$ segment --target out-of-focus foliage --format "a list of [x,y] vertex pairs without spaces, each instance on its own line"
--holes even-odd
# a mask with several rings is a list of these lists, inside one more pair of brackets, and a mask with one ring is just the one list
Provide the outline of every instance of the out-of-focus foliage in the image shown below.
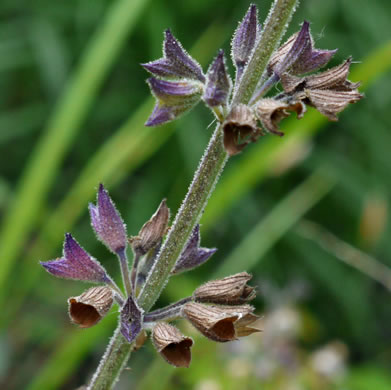
[[[80,283],[54,279],[38,266],[38,261],[59,257],[64,232],[71,231],[81,244],[115,275],[118,268],[114,258],[93,237],[86,204],[94,199],[98,183],[104,181],[127,224],[129,234],[136,234],[165,196],[173,213],[178,208],[211,133],[211,114],[201,106],[175,123],[151,130],[143,126],[153,104],[144,80],[148,75],[138,64],[160,57],[164,29],[168,26],[205,69],[221,46],[228,52],[231,35],[250,4],[244,1],[184,1],[133,0],[19,1],[3,0],[0,5],[0,208],[1,216],[0,239],[0,387],[8,389],[70,389],[82,385],[93,371],[115,326],[116,312],[92,329],[80,330],[68,323],[65,300],[84,290]],[[230,161],[201,222],[202,245],[220,248],[208,264],[192,272],[172,278],[159,304],[184,297],[211,275],[247,270],[253,273],[259,292],[256,305],[265,316],[265,331],[242,341],[220,346],[197,337],[190,370],[173,369],[155,355],[149,343],[130,358],[131,371],[125,371],[117,388],[164,389],[259,389],[320,389],[386,390],[391,388],[391,307],[389,270],[391,266],[391,246],[389,237],[391,119],[389,115],[391,80],[391,3],[387,0],[366,1],[362,0],[302,0],[286,35],[297,30],[303,19],[309,20],[318,48],[339,49],[331,65],[353,55],[352,81],[362,80],[367,98],[346,110],[337,123],[328,123],[313,111],[300,121],[290,120],[282,123],[285,138],[263,138]],[[304,234],[300,220],[305,217],[307,228],[320,225],[322,234]],[[349,261],[349,251],[339,250],[341,242],[361,251]],[[270,0],[258,3],[261,20],[266,16]],[[194,336],[194,331],[180,324],[187,334]],[[327,231],[338,241],[330,241]]]

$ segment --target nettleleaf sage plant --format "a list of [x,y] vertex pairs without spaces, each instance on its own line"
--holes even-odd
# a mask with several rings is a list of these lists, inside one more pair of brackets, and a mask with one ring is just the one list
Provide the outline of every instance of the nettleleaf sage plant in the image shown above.
[[[97,260],[87,253],[70,234],[66,234],[62,258],[41,263],[48,272],[59,277],[81,280],[100,284],[69,300],[69,314],[72,321],[82,327],[94,326],[106,315],[114,303],[119,307],[119,324],[98,367],[87,388],[91,390],[113,388],[132,351],[137,349],[145,340],[149,331],[155,348],[169,364],[179,367],[189,367],[193,341],[171,324],[172,320],[184,318],[209,339],[220,342],[230,341],[259,331],[254,309],[249,303],[255,296],[255,290],[247,284],[252,276],[245,272],[203,284],[190,296],[163,308],[150,311],[171,275],[191,270],[208,260],[217,249],[200,247],[200,219],[207,202],[229,157],[238,154],[249,144],[268,134],[284,135],[278,126],[280,121],[294,111],[299,119],[305,114],[307,106],[312,106],[331,120],[337,120],[337,114],[349,104],[358,101],[362,96],[358,91],[358,83],[352,83],[347,78],[352,60],[348,59],[341,64],[328,70],[312,74],[327,64],[336,51],[315,49],[308,22],[304,21],[299,31],[290,37],[282,46],[278,46],[297,4],[297,0],[275,0],[263,26],[259,23],[256,6],[252,4],[232,37],[231,57],[236,70],[234,83],[228,73],[224,52],[220,50],[205,74],[200,66],[185,50],[169,29],[165,31],[162,58],[142,65],[152,76],[147,81],[157,103],[145,126],[157,126],[176,119],[202,101],[210,108],[216,119],[217,125],[184,200],[171,226],[169,209],[164,199],[155,213],[144,225],[136,236],[129,237],[119,213],[105,188],[100,184],[96,203],[89,206],[92,226],[98,238],[119,260],[124,288],[123,292]],[[128,263],[128,247],[134,252],[131,270]],[[271,89],[280,83],[280,92],[273,96]]]

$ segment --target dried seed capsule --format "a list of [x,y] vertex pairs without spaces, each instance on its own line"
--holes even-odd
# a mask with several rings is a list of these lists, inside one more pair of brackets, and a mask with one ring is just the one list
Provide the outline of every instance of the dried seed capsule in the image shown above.
[[98,323],[109,311],[113,303],[113,292],[108,286],[99,286],[90,288],[78,297],[72,297],[68,299],[69,307],[69,314],[72,322],[83,328],[91,327]]
[[190,349],[193,344],[193,340],[190,338],[185,336],[175,327],[169,324],[163,322],[159,322],[153,327],[152,336],[153,344],[157,350],[168,363],[177,367],[189,367],[191,359],[191,353]]
[[245,271],[222,279],[208,282],[196,289],[193,296],[196,301],[201,302],[220,304],[242,304],[255,298],[255,293],[254,288],[247,285],[247,282],[253,277]]
[[223,307],[221,306],[210,306],[193,302],[185,305],[183,309],[183,314],[192,324],[197,329],[205,336],[214,341],[225,342],[235,340],[239,337],[250,334],[259,330],[252,326],[258,318],[253,313],[254,308],[248,305]]
[[223,124],[224,138],[224,146],[230,156],[237,154],[246,146],[251,142],[255,142],[260,135],[259,129],[258,129],[255,116],[252,110],[247,106],[241,103],[240,105],[234,106],[229,114]]

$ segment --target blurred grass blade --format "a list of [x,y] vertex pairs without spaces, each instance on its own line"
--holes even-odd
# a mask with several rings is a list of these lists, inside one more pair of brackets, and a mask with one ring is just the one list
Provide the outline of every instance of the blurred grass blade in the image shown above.
[[336,236],[318,224],[304,219],[294,230],[294,232],[302,237],[317,243],[321,248],[331,254],[332,256],[350,266],[380,283],[391,292],[391,269],[377,259],[358,249],[348,243],[341,240]]
[[[243,154],[233,167],[227,169],[209,202],[202,220],[203,228],[207,229],[243,196],[247,193],[266,176],[278,161],[280,156],[286,155],[293,148],[306,141],[328,123],[327,119],[315,110],[311,110],[300,120],[290,119],[283,122],[282,128],[286,133],[282,140],[277,137],[267,137],[247,150]],[[391,70],[391,40],[383,46],[376,49],[360,64],[354,64],[349,79],[362,81],[362,90],[366,89],[378,78]]]
[[307,179],[294,189],[272,209],[270,213],[259,222],[246,236],[224,261],[213,276],[215,278],[225,276],[253,268],[273,246],[298,220],[335,187],[336,180],[332,174],[325,167],[321,167],[311,174]]
[[143,8],[149,0],[118,0],[109,9],[105,19],[93,38],[72,78],[68,83],[68,87],[58,102],[49,122],[33,152],[19,183],[18,188],[10,209],[4,220],[0,238],[0,287],[5,282],[15,259],[23,249],[25,240],[34,224],[52,183],[56,177],[58,169],[73,141],[110,67],[114,62],[129,33],[134,26]]

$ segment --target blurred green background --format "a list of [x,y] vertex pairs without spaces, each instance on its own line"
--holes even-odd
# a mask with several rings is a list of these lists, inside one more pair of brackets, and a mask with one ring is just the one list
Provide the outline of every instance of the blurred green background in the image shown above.
[[[94,370],[117,323],[115,310],[97,326],[83,331],[68,323],[66,298],[80,294],[87,286],[76,282],[55,279],[38,266],[38,261],[60,257],[63,234],[68,231],[118,279],[117,261],[94,238],[87,213],[87,203],[94,200],[98,182],[105,183],[133,235],[152,214],[164,196],[174,215],[180,205],[212,130],[212,115],[201,105],[180,120],[160,128],[149,129],[143,126],[153,104],[145,81],[147,74],[138,64],[161,57],[163,30],[168,26],[205,69],[221,46],[228,54],[231,35],[249,6],[248,1],[186,0],[125,0],[21,1],[3,0],[0,5],[0,215],[0,389],[73,389],[84,384]],[[172,278],[158,304],[162,305],[190,294],[202,281],[248,269],[259,292],[255,304],[264,317],[264,332],[234,343],[218,345],[203,339],[185,324],[179,325],[195,339],[191,369],[173,369],[156,354],[149,342],[132,357],[116,388],[221,390],[250,389],[296,390],[306,389],[391,390],[391,250],[389,215],[391,179],[390,135],[391,79],[391,3],[387,0],[303,0],[287,32],[294,32],[305,18],[309,20],[318,48],[340,49],[330,65],[336,65],[351,54],[356,62],[352,67],[351,81],[361,80],[366,99],[347,109],[337,123],[330,123],[312,109],[300,122],[293,117],[281,123],[286,137],[266,137],[230,160],[202,219],[202,245],[220,248],[210,261],[198,270]],[[271,1],[258,2],[261,21],[266,17]]]

